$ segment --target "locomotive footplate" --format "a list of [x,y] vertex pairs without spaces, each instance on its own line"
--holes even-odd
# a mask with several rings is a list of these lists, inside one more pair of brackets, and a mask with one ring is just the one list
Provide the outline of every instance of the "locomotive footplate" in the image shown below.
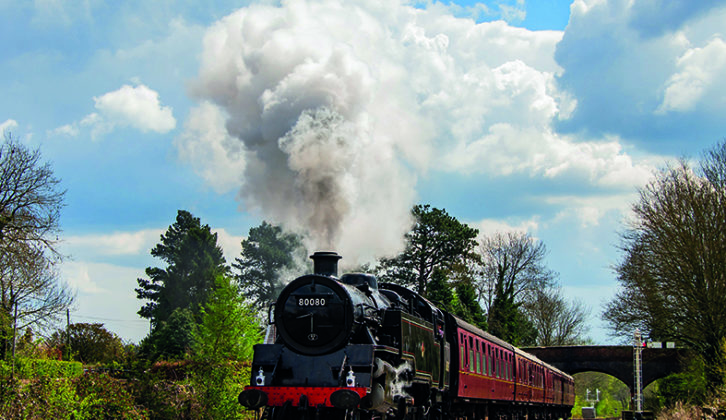
[[[358,401],[367,395],[368,389],[364,387],[288,387],[266,386],[247,386],[244,391],[257,391],[266,394],[267,398],[267,406],[275,407],[279,407],[288,402],[294,407],[298,407],[302,404],[312,407],[335,407],[336,393],[338,391],[337,398],[341,398],[350,403],[354,400],[356,406]],[[357,394],[357,398],[352,394]]]

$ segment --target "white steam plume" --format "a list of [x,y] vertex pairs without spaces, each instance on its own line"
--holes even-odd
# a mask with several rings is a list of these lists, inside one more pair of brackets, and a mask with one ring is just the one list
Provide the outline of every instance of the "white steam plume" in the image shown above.
[[[331,249],[342,253],[349,263],[395,252],[408,225],[409,211],[415,199],[413,174],[396,157],[402,143],[398,137],[418,138],[420,126],[407,112],[400,112],[400,101],[382,95],[380,75],[372,71],[368,63],[374,52],[362,46],[335,41],[330,32],[336,30],[320,11],[302,2],[290,2],[287,9],[255,6],[241,10],[219,22],[207,33],[200,76],[193,88],[194,95],[224,108],[228,133],[243,142],[245,153],[244,180],[240,194],[246,209],[256,211],[266,219],[308,234],[310,250]],[[370,21],[372,31],[383,37],[383,29]],[[337,27],[345,23],[336,17]]]

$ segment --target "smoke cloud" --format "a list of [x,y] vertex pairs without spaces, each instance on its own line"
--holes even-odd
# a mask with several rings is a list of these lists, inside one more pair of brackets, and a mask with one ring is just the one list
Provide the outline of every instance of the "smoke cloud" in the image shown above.
[[[210,127],[201,141],[189,130],[177,140],[186,160],[193,162],[196,170],[217,188],[235,183],[244,208],[267,220],[307,234],[309,250],[336,250],[344,256],[344,264],[396,253],[402,246],[402,236],[410,225],[410,208],[416,201],[416,178],[440,171],[499,177],[523,172],[531,176],[588,180],[597,186],[605,180],[626,183],[629,189],[642,172],[612,139],[592,143],[560,136],[552,128],[553,121],[569,116],[577,102],[557,90],[554,76],[561,71],[553,56],[562,32],[518,29],[500,21],[477,24],[472,20],[454,17],[446,7],[435,3],[421,10],[400,2],[371,0],[352,3],[329,0],[284,0],[280,6],[250,5],[220,20],[206,32],[199,74],[189,90],[202,105],[190,112],[197,124],[185,124],[200,133],[206,125],[223,121],[223,130]],[[220,173],[238,167],[243,176]],[[228,150],[228,157],[220,158],[218,150]],[[207,147],[215,153],[199,153]],[[447,203],[431,203],[442,208]]]
[[[352,37],[354,28],[341,19],[342,6],[332,8],[291,1],[286,8],[251,6],[225,18],[208,31],[199,78],[191,89],[196,97],[214,104],[226,113],[226,131],[244,145],[244,180],[239,193],[244,207],[271,221],[307,234],[310,250],[332,249],[342,253],[349,262],[396,252],[409,222],[409,210],[415,199],[415,177],[400,153],[418,149],[400,138],[424,140],[417,117],[399,109],[403,106],[398,99],[381,95],[386,83],[379,72],[371,69],[369,59],[373,54],[363,39],[337,41],[332,34],[341,31]],[[370,20],[364,24],[372,38],[384,36],[384,28]]]

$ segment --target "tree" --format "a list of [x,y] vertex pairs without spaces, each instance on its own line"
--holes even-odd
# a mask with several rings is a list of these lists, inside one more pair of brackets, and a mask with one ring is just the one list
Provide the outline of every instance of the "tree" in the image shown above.
[[53,267],[61,258],[54,248],[58,240],[60,210],[63,206],[64,191],[59,189],[60,182],[54,175],[50,164],[42,161],[39,149],[29,149],[7,134],[4,141],[0,146],[0,294],[0,355],[3,359],[8,353],[13,334],[13,325],[20,329],[32,325],[44,327],[52,323],[71,303],[73,299],[65,286],[59,283]]
[[5,252],[0,252],[0,291],[2,298],[0,304],[1,324],[2,330],[0,354],[3,359],[12,353],[13,330],[18,331],[31,327],[36,327],[40,329],[48,328],[58,322],[63,313],[71,306],[74,298],[66,285],[59,282],[57,272],[52,261],[47,258],[41,249],[30,246],[25,243],[19,242],[5,248]]
[[488,315],[488,320],[489,332],[498,337],[516,346],[526,346],[533,345],[536,339],[537,332],[534,326],[525,315],[520,304],[515,303],[513,296],[505,294],[498,287],[498,291]]
[[235,277],[239,284],[242,291],[257,309],[262,309],[268,307],[274,302],[285,283],[282,276],[300,269],[298,261],[304,260],[304,250],[300,236],[292,233],[284,232],[282,228],[263,221],[261,225],[250,229],[248,237],[242,241],[242,250],[240,258],[236,258],[233,267],[240,271]]
[[722,370],[726,364],[726,354],[722,345],[726,339],[726,265],[726,140],[707,152],[700,161],[700,168],[694,169],[685,160],[659,171],[651,182],[639,191],[639,199],[633,206],[634,219],[622,236],[623,259],[615,268],[621,289],[605,309],[604,317],[616,334],[629,336],[637,327],[653,340],[681,342],[693,348],[703,358],[707,383],[712,390],[724,382]]
[[586,342],[587,320],[589,311],[579,300],[568,303],[561,293],[561,289],[553,287],[535,290],[534,298],[523,304],[524,312],[537,332],[535,346],[558,346],[582,344]]
[[195,327],[193,348],[196,355],[208,360],[235,360],[239,361],[248,360],[252,357],[253,346],[262,341],[262,330],[257,317],[257,311],[247,304],[232,283],[229,277],[221,275],[216,278],[216,287],[201,312],[201,322]]
[[109,331],[100,323],[76,323],[69,325],[67,329],[54,332],[49,339],[49,344],[61,350],[63,354],[67,354],[67,348],[70,344],[73,359],[83,362],[84,364],[93,363],[108,363],[114,361],[121,361],[124,357],[124,351],[123,344],[119,336]]
[[519,304],[531,297],[533,292],[552,284],[556,275],[543,264],[547,253],[546,246],[526,233],[509,232],[499,233],[483,238],[478,247],[480,257],[479,268],[472,271],[477,273],[475,284],[479,299],[484,302],[484,309],[490,313],[497,293],[497,288],[501,286],[501,292],[507,297],[511,297],[515,303]]
[[382,259],[379,264],[380,277],[384,280],[415,287],[418,293],[426,296],[428,284],[434,269],[439,268],[446,270],[451,268],[454,263],[470,257],[476,244],[475,238],[479,231],[460,222],[442,209],[432,208],[428,205],[415,205],[412,210],[414,224],[411,230],[405,234],[406,245],[404,251],[396,257]]
[[475,283],[479,299],[486,304],[489,332],[515,344],[528,344],[534,341],[536,331],[520,308],[526,302],[534,297],[534,291],[549,286],[556,275],[543,264],[546,253],[546,246],[525,233],[499,233],[483,239],[479,247],[481,259],[480,267]]
[[63,206],[65,191],[59,189],[60,181],[54,176],[50,163],[43,163],[39,149],[30,150],[8,135],[0,148],[0,249],[4,253],[14,251],[13,246],[20,243],[33,248],[53,250],[58,239],[60,211]]
[[194,342],[193,332],[196,326],[195,316],[189,307],[183,308],[179,307],[174,310],[166,320],[158,322],[150,334],[141,341],[139,348],[139,355],[143,358],[150,360],[164,359],[165,360],[176,360],[184,358],[191,353]]
[[[631,400],[631,394],[628,385],[612,376],[603,373],[595,372],[581,372],[574,374],[575,382],[575,394],[577,398],[575,405],[576,412],[580,412],[583,406],[591,406],[595,405],[598,416],[603,418],[619,416],[622,411],[627,409]],[[596,390],[600,391],[598,402],[591,401],[596,398]],[[589,391],[590,402],[586,400]]]
[[466,278],[461,278],[451,284],[447,278],[451,273],[438,268],[432,272],[431,280],[428,285],[428,292],[427,299],[444,311],[451,313],[468,322],[486,331],[487,329],[486,316],[478,302],[475,291],[470,279]]
[[246,378],[242,377],[241,361],[251,361],[254,345],[262,341],[262,330],[257,317],[257,313],[252,306],[246,303],[229,277],[221,275],[216,278],[216,286],[201,312],[202,320],[194,329],[193,351],[196,358],[200,361],[192,375],[192,382],[200,396],[200,402],[210,418],[239,418],[237,396],[243,388],[241,384]]
[[188,309],[196,315],[214,286],[214,281],[217,276],[228,272],[222,250],[217,244],[217,235],[212,233],[208,225],[201,226],[200,220],[187,211],[179,210],[174,224],[170,226],[165,234],[161,235],[161,241],[151,251],[151,255],[160,259],[167,263],[167,268],[149,267],[146,272],[150,279],[138,279],[139,288],[136,289],[138,299],[149,300],[138,312],[140,316],[152,320],[152,329],[159,323],[167,320],[176,309]]
[[455,308],[454,313],[466,321],[484,330],[488,329],[486,316],[483,311],[478,301],[475,289],[470,281],[464,281],[457,284],[455,291],[458,304]]
[[435,269],[432,274],[428,287],[428,300],[444,311],[454,313],[458,303],[455,297],[453,287],[448,283],[446,272],[440,269]]

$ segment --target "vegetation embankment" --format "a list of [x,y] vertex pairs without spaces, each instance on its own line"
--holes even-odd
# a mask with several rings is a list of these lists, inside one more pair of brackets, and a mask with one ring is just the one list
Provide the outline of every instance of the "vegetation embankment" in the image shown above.
[[110,368],[107,373],[88,371],[65,377],[40,376],[22,377],[5,377],[0,381],[0,418],[5,419],[219,419],[255,419],[253,413],[245,412],[236,401],[236,396],[250,376],[249,365],[245,363],[223,363],[215,364],[187,361],[173,363],[161,362],[150,365],[127,366],[123,369]]

